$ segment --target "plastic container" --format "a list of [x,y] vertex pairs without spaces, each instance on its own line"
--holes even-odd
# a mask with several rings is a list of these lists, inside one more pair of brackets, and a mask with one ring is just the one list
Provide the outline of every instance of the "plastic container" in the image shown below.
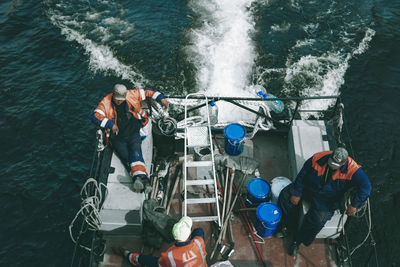
[[256,227],[257,233],[262,237],[271,237],[275,232],[282,215],[281,216],[281,211],[280,209],[276,204],[268,202],[266,202],[259,205],[256,212],[257,216],[257,220]]
[[238,155],[242,153],[244,148],[244,137],[246,136],[246,132],[244,127],[237,123],[233,123],[228,125],[224,128],[225,144],[225,150],[227,154],[234,156]]
[[218,108],[216,104],[214,103],[216,102],[211,102],[210,104],[209,111],[210,121],[210,125],[214,125],[218,123]]
[[[268,107],[274,112],[278,114],[282,112],[284,109],[284,104],[279,100],[276,100],[272,101],[267,101],[265,102]],[[277,97],[271,94],[264,93],[263,90],[259,90],[257,93],[257,95],[261,97],[266,99],[267,98],[277,98]]]
[[260,203],[265,202],[269,200],[270,192],[271,192],[269,183],[261,178],[255,178],[250,180],[247,186],[247,191],[246,206],[251,207],[255,207],[259,205]]
[[275,177],[271,182],[271,202],[277,204],[280,193],[287,185],[291,184],[291,180],[285,177]]

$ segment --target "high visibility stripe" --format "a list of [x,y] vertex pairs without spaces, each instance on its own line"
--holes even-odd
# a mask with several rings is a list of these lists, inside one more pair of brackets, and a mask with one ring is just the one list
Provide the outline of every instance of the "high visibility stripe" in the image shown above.
[[139,114],[141,113],[137,113],[139,121],[141,118],[143,117]]
[[158,92],[155,92],[153,96],[151,97],[154,99],[155,99],[162,93]]
[[106,116],[104,112],[103,111],[99,109],[95,109],[94,113],[95,112],[96,112],[104,116]]
[[146,175],[147,176],[146,172],[140,171],[136,171],[132,174],[133,178],[135,176],[142,175]]
[[104,128],[106,125],[108,121],[108,119],[106,118],[104,118],[101,123],[100,126],[100,127]]
[[200,251],[203,261],[201,265],[199,267],[203,266],[206,260],[205,257],[201,244],[201,242],[195,238],[193,239],[195,242],[199,247]]
[[142,109],[140,109],[139,113],[140,115],[145,116],[145,111]]
[[145,166],[143,162],[139,161],[135,161],[137,162],[132,162],[130,165],[131,167],[140,165]]
[[175,262],[172,254],[172,250],[171,249],[168,253],[168,257],[170,261],[172,267],[176,267],[176,263]]
[[142,101],[146,99],[145,92],[143,89],[139,89],[140,94],[142,99],[141,98]]

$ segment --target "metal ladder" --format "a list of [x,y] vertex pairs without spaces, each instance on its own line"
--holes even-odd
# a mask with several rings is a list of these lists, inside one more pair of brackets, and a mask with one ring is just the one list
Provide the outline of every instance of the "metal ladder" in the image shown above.
[[[207,96],[201,93],[193,93],[187,95],[185,99],[185,130],[184,168],[184,199],[183,210],[184,216],[189,216],[194,222],[211,221],[216,221],[220,227],[221,223],[218,199],[216,176],[211,128],[210,125],[210,119],[208,105],[208,100]],[[193,96],[205,98],[207,121],[206,125],[196,126],[187,126],[187,113],[188,99]],[[209,216],[194,217],[187,215],[188,211],[188,205],[206,204],[207,203],[215,203],[217,215],[210,214]],[[209,198],[187,198],[187,192],[188,186],[203,186],[206,185],[214,185],[214,196]],[[188,149],[197,147],[201,148],[208,147],[211,153],[211,161],[188,161],[187,152],[188,154]],[[209,168],[209,171],[212,175],[211,179],[201,179],[188,180],[188,168],[196,168],[196,175],[198,167],[203,168]]]

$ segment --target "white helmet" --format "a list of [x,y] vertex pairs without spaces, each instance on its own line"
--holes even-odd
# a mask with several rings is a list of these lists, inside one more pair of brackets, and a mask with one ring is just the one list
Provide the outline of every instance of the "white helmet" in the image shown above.
[[183,242],[187,240],[191,234],[192,220],[190,217],[184,216],[173,226],[172,233],[175,240],[179,242]]
[[126,98],[127,89],[125,85],[120,84],[116,84],[114,87],[113,92],[113,96],[115,100],[123,100],[123,102]]

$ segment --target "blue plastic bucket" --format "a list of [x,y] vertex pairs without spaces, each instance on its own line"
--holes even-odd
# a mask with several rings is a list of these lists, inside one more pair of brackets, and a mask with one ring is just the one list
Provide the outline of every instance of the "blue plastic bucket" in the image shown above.
[[248,207],[257,206],[259,203],[268,201],[269,200],[270,192],[271,192],[269,183],[266,181],[260,178],[255,178],[250,180],[247,186],[247,193],[246,204]]
[[257,233],[262,237],[271,237],[275,232],[279,222],[281,218],[281,211],[279,207],[275,204],[273,203],[267,202],[259,205],[256,212],[257,214],[257,218],[258,220],[256,226]]
[[235,156],[240,154],[243,152],[244,144],[244,137],[246,136],[246,132],[244,127],[237,123],[233,123],[228,125],[224,128],[225,144],[225,151],[230,155]]

